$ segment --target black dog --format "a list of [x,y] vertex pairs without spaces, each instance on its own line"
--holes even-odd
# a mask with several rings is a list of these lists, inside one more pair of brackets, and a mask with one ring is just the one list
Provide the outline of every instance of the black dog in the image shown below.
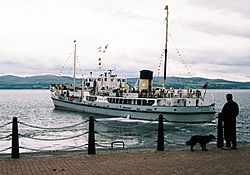
[[210,142],[212,139],[216,139],[214,135],[210,134],[209,136],[200,136],[198,135],[192,136],[190,140],[188,141],[186,141],[186,145],[191,145],[191,151],[194,151],[193,148],[196,144],[197,143],[199,143],[203,151],[209,151],[206,148],[206,144]]

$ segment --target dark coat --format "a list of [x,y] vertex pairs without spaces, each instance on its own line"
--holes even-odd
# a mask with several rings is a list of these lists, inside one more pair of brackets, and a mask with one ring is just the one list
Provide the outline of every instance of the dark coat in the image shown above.
[[235,122],[236,120],[237,115],[238,117],[239,112],[239,108],[237,103],[231,100],[232,101],[229,101],[223,106],[222,113],[223,118],[224,122],[230,124],[231,122],[231,124]]
[[239,108],[237,103],[232,100],[230,101],[228,101],[223,107],[222,112],[222,116],[224,123],[224,135],[226,140],[230,140],[235,139],[236,135],[236,117],[238,116],[239,112]]

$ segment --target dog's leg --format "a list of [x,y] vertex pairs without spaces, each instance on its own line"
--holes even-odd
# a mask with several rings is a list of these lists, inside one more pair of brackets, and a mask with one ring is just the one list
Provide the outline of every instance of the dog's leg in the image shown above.
[[193,145],[191,145],[191,151],[195,151],[193,149]]
[[200,142],[201,150],[204,151],[204,145],[201,143]]
[[202,143],[201,146],[203,151],[208,151],[206,148],[206,144],[204,143]]
[[204,146],[204,151],[208,151],[206,147],[206,143]]

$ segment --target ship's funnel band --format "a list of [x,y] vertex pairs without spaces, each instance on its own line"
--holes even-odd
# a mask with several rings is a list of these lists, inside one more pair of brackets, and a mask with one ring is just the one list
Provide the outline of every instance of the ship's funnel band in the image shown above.
[[147,79],[152,80],[153,78],[153,72],[149,70],[141,70],[140,73],[140,79]]

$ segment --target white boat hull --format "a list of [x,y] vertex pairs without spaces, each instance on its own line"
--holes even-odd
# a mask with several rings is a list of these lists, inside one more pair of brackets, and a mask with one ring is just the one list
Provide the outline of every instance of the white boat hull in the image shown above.
[[113,104],[105,103],[85,102],[87,101],[79,102],[75,102],[53,98],[52,98],[55,108],[73,111],[92,113],[95,114],[112,116],[117,117],[128,117],[132,119],[151,120],[151,121],[156,120],[161,113],[166,120],[166,121],[173,122],[196,123],[209,122],[213,120],[215,116],[214,106],[200,106],[178,107],[173,107],[159,106],[161,107],[153,106],[149,106],[127,105]]

